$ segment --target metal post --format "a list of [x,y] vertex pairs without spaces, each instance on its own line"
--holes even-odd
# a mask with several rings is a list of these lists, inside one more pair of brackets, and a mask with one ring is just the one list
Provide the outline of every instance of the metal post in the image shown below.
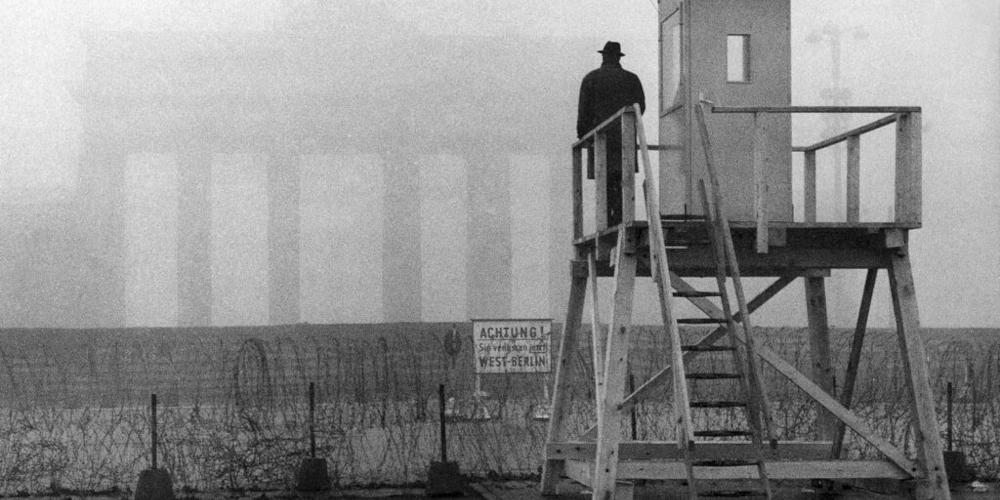
[[953,387],[952,382],[948,382],[947,385],[947,452],[953,452]]
[[157,430],[157,398],[156,394],[151,394],[151,429],[152,461],[152,469],[158,469],[157,456],[158,435]]
[[315,410],[315,391],[314,382],[309,382],[309,421],[310,443],[310,454],[311,458],[316,458],[315,420],[314,416]]
[[439,410],[440,432],[441,459],[442,463],[447,462],[446,427],[445,416],[445,384],[439,384]]

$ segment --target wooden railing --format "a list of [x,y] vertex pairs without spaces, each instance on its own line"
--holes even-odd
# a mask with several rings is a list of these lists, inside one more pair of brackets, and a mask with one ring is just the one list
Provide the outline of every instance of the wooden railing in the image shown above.
[[[768,244],[767,191],[765,184],[767,165],[763,117],[770,113],[890,113],[890,115],[808,146],[794,146],[791,151],[804,153],[804,218],[806,222],[817,222],[817,196],[816,151],[847,141],[846,222],[860,222],[861,167],[860,143],[862,134],[896,123],[895,170],[895,212],[893,222],[913,226],[921,225],[922,199],[921,107],[843,106],[771,106],[731,107],[710,105],[712,113],[749,113],[754,115],[753,181],[755,186],[754,208],[758,251],[766,252]],[[595,233],[608,229],[607,210],[607,173],[606,147],[608,130],[617,122],[621,122],[622,206],[622,223],[634,222],[635,218],[636,121],[638,117],[633,106],[623,108],[587,133],[572,145],[573,169],[573,206],[574,240],[584,237],[583,194],[583,150],[589,150],[588,162],[592,162],[595,181]],[[677,150],[677,146],[647,145],[648,150]]]
[[[573,171],[573,204],[574,240],[583,237],[584,226],[583,207],[583,151],[588,150],[588,165],[593,166],[595,183],[595,232],[599,232],[608,228],[607,213],[607,162],[606,145],[608,130],[617,122],[621,122],[622,166],[621,188],[622,192],[622,224],[635,221],[635,176],[638,146],[637,141],[645,139],[637,134],[637,128],[641,128],[636,105],[623,108],[588,132],[572,145]],[[666,151],[683,149],[678,146],[668,146],[649,144],[644,146],[647,151]]]
[[621,125],[621,187],[622,191],[621,224],[635,221],[635,195],[634,190],[636,159],[636,113],[632,105],[623,108],[588,132],[572,145],[573,167],[573,205],[574,239],[582,238],[584,229],[583,206],[583,149],[589,149],[588,163],[593,165],[595,184],[595,231],[599,232],[608,228],[607,211],[607,186],[608,180],[606,147],[608,130],[618,121]]
[[766,139],[762,117],[769,113],[891,113],[891,115],[808,146],[793,147],[791,151],[804,153],[804,216],[806,222],[816,222],[816,151],[847,141],[847,162],[846,205],[847,222],[860,222],[860,136],[890,124],[896,123],[895,182],[895,211],[894,222],[908,225],[919,226],[921,222],[922,201],[921,192],[922,161],[921,144],[921,107],[812,106],[763,106],[741,107],[712,106],[712,113],[749,113],[754,115],[754,140],[753,173],[755,185],[755,216],[758,240],[757,245],[758,251],[767,252],[767,228],[765,176],[767,169],[763,143]]

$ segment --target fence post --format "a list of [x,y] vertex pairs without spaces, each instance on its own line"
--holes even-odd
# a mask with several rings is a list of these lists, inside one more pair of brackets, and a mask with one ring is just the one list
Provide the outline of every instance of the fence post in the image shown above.
[[439,430],[440,434],[440,450],[441,462],[447,462],[447,446],[446,423],[446,411],[445,388],[445,384],[439,384],[439,422],[440,426]]
[[951,452],[953,451],[953,384],[949,381],[947,384],[947,447],[946,451]]
[[309,421],[310,443],[310,454],[311,458],[316,459],[315,419],[315,384],[311,381],[309,384]]
[[151,454],[152,452],[151,469],[158,469],[158,440],[157,417],[157,398],[156,394],[151,394]]

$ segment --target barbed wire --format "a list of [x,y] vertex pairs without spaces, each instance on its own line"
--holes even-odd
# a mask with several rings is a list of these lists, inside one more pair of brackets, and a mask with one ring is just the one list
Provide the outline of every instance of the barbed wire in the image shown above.
[[[449,455],[468,473],[481,476],[526,476],[539,473],[548,422],[539,418],[553,379],[540,374],[482,375],[483,397],[477,397],[470,334],[464,333],[457,359],[444,348],[451,323],[350,326],[299,325],[292,327],[231,329],[68,331],[10,331],[0,341],[0,494],[38,493],[60,488],[81,491],[129,490],[142,469],[149,467],[149,394],[159,395],[160,465],[172,474],[176,488],[211,489],[289,489],[297,466],[309,453],[307,383],[316,382],[317,453],[327,459],[333,482],[340,487],[421,482],[438,449],[436,385],[444,383],[450,396]],[[1000,341],[971,337],[930,338],[927,349],[942,433],[946,424],[946,385],[954,383],[954,447],[964,452],[980,478],[1000,478]],[[908,385],[893,331],[873,331],[867,336],[852,407],[889,440],[915,455],[909,416]],[[771,369],[764,371],[779,440],[809,440],[816,436],[815,406],[807,396]],[[595,422],[589,330],[586,326],[580,346],[571,356],[577,375],[570,386],[572,434],[583,432]],[[634,327],[630,370],[638,385],[664,366],[669,355],[660,327]],[[672,440],[667,389],[635,407],[635,437],[644,440]],[[804,371],[810,366],[808,332],[801,328],[770,328],[757,335],[763,342]],[[836,331],[833,349],[836,373],[844,373],[852,332]],[[878,452],[849,433],[845,445],[849,458],[878,456]],[[695,361],[708,370],[723,360],[707,354]],[[626,439],[634,431],[629,414],[623,426]],[[711,418],[737,421],[741,415],[722,413]]]

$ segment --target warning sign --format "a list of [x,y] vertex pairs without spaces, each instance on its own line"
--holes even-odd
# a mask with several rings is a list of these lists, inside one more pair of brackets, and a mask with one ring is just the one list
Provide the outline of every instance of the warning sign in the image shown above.
[[473,320],[473,333],[476,373],[548,373],[551,369],[551,320]]

